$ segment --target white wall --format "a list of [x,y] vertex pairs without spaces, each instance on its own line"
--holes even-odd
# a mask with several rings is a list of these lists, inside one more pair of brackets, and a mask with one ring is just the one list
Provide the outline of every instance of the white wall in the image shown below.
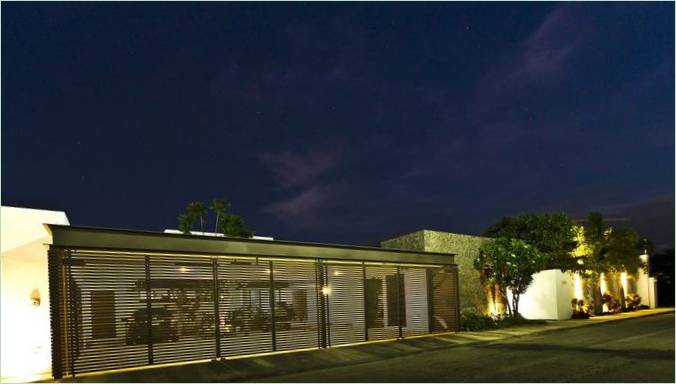
[[[47,258],[47,244],[51,242],[51,237],[42,223],[69,225],[68,220],[64,212],[8,207],[3,206],[0,211],[1,274],[1,293],[0,374],[3,382],[21,382],[51,376],[51,355]],[[40,304],[36,306],[31,301],[32,292],[39,292]]]
[[641,305],[647,305],[651,308],[656,308],[657,299],[656,282],[654,278],[647,276],[649,275],[640,268],[636,275],[637,276],[636,283],[637,294],[641,297]]
[[[552,269],[539,272],[533,276],[533,282],[526,292],[521,297],[519,303],[519,311],[521,315],[528,319],[569,319],[572,314],[571,300],[575,297],[574,290],[574,284],[572,275],[564,273],[557,269]],[[509,296],[511,303],[511,293]]]

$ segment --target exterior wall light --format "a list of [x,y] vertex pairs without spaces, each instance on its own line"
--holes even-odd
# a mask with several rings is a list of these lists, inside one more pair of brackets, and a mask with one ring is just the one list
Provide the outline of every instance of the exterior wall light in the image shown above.
[[41,302],[40,292],[36,287],[31,293],[30,300],[31,298],[31,304],[34,306],[39,306]]
[[322,290],[322,294],[328,296],[331,292],[331,288],[327,286],[323,286],[321,292]]

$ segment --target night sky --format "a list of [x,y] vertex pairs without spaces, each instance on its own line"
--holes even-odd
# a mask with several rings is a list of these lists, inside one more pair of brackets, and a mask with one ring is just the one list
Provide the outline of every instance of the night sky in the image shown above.
[[596,209],[611,217],[627,218],[662,247],[674,244],[674,3],[636,3],[200,3],[2,3],[2,205],[65,210],[74,225],[154,230],[176,227],[176,217],[188,201],[227,197],[256,234],[291,240],[365,244],[422,228],[477,234],[502,216],[527,211],[564,211],[576,218]]

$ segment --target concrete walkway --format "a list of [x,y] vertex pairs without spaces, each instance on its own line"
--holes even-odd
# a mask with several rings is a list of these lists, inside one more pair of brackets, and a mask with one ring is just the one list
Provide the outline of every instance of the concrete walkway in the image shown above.
[[222,361],[190,364],[93,375],[65,379],[62,381],[103,382],[234,382],[248,381],[315,370],[355,365],[414,355],[420,353],[498,341],[548,332],[589,326],[627,319],[673,313],[674,308],[661,308],[620,314],[595,317],[589,319],[550,321],[538,324],[516,326],[488,331],[462,332],[424,336],[395,341],[376,342],[318,350],[313,350],[244,358],[233,358]]

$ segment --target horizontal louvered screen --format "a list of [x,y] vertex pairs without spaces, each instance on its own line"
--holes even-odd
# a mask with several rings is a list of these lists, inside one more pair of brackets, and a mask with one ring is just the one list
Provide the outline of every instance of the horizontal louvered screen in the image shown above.
[[86,372],[143,365],[149,364],[147,340],[148,336],[146,320],[146,291],[138,285],[145,281],[145,258],[141,256],[114,255],[73,252],[70,257],[64,259],[66,272],[66,308],[69,320],[66,325],[67,350],[64,356],[66,372]]
[[457,270],[451,270],[447,268],[439,268],[437,269],[429,269],[429,276],[431,283],[430,289],[432,298],[430,302],[432,306],[431,332],[445,332],[458,330],[459,326],[459,322],[457,292]]
[[427,290],[427,268],[401,268],[400,272],[403,276],[405,295],[405,326],[403,326],[403,336],[415,336],[429,333],[429,324]]
[[[167,256],[151,256],[149,261],[151,297],[152,340],[153,362],[158,364],[189,360],[197,360],[213,358],[216,350],[213,293],[213,268],[210,258],[198,258]],[[145,281],[142,286],[145,290]]]
[[328,290],[328,345],[338,345],[366,341],[365,331],[364,290],[363,268],[361,265],[329,264],[326,268],[326,277]]
[[366,323],[368,331],[368,340],[378,340],[394,338],[398,337],[399,333],[398,318],[399,320],[399,310],[398,305],[400,297],[398,294],[397,268],[386,266],[374,266],[366,265],[365,293],[366,297],[365,304]]
[[318,300],[318,292],[316,270],[316,262],[273,261],[275,310],[276,338],[276,349],[280,351],[318,347],[320,327]]
[[223,357],[269,352],[273,351],[271,310],[270,301],[270,266],[268,261],[259,261],[254,258],[239,258],[237,259],[218,259],[218,265],[219,315],[221,339],[221,353]]
[[50,264],[50,289],[53,318],[54,375],[66,375],[105,370],[310,348],[403,337],[457,329],[457,271],[453,268],[380,265],[356,262],[323,262],[287,259],[267,259],[245,256],[169,255],[152,253],[71,250],[60,253]]

